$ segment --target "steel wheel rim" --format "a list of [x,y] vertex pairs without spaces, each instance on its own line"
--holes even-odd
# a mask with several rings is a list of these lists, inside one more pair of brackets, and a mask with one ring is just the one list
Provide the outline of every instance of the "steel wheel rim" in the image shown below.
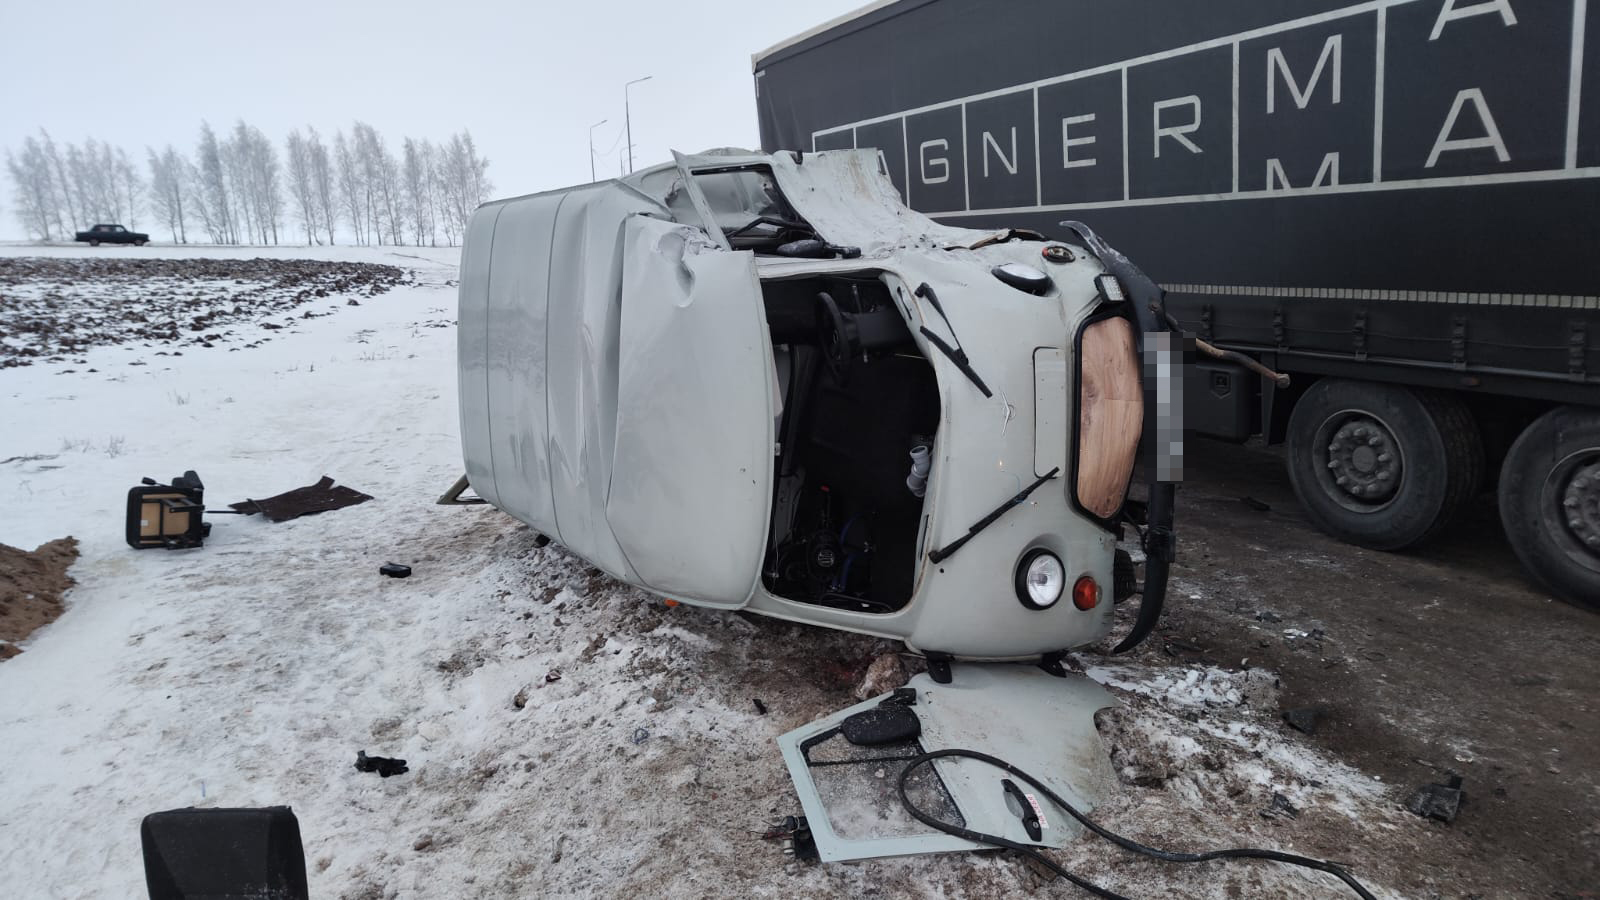
[[1316,480],[1326,496],[1345,509],[1362,514],[1376,513],[1392,505],[1398,498],[1405,470],[1404,452],[1391,427],[1380,417],[1367,410],[1343,409],[1325,418],[1313,437],[1312,454]]
[[1553,543],[1571,560],[1590,570],[1600,572],[1600,446],[1577,450],[1555,464],[1544,479],[1539,495],[1539,515],[1545,530],[1553,537]]

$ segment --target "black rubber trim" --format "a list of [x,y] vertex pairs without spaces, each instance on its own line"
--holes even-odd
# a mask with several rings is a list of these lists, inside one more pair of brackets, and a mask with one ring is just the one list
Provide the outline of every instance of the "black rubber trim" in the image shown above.
[[[1137,646],[1154,630],[1163,609],[1170,565],[1175,556],[1176,539],[1173,528],[1174,486],[1171,482],[1151,482],[1145,539],[1146,569],[1139,611],[1132,631],[1113,649],[1113,653],[1125,653]],[[1100,260],[1107,270],[1118,278],[1128,296],[1122,305],[1133,319],[1142,372],[1145,348],[1145,335],[1172,331],[1164,310],[1165,292],[1126,257],[1107,244],[1087,225],[1073,220],[1059,223],[1075,236],[1080,246]],[[1145,435],[1156,435],[1158,409],[1155,385],[1145,382]],[[1147,443],[1148,469],[1153,475],[1157,442],[1150,439]]]

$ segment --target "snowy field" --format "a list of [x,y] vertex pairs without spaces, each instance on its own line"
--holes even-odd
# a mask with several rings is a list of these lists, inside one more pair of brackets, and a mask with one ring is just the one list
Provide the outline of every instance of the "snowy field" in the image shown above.
[[[186,347],[182,356],[159,356],[141,340],[87,349],[67,360],[0,370],[0,460],[0,529],[0,542],[27,549],[68,534],[82,542],[65,614],[0,665],[0,870],[10,897],[143,897],[138,824],[151,811],[187,806],[292,805],[301,824],[313,897],[354,899],[598,895],[995,897],[1040,891],[1044,881],[1021,861],[988,853],[813,867],[788,861],[758,834],[774,815],[799,812],[774,737],[843,705],[884,642],[727,613],[666,607],[612,581],[493,509],[432,504],[460,472],[454,369],[455,251],[369,248],[42,248],[10,245],[0,256],[320,259],[400,266],[405,282],[378,296],[316,298],[259,346]],[[1074,663],[1126,700],[1102,728],[1123,783],[1096,816],[1112,829],[1173,850],[1258,845],[1347,862],[1382,897],[1421,831],[1385,785],[1316,753],[1280,723],[1272,672],[1125,662],[1082,653]],[[209,505],[273,494],[329,476],[376,498],[359,506],[283,523],[220,515],[203,550],[133,552],[122,540],[125,492],[146,474],[164,481],[192,467],[204,478]],[[1141,897],[1344,897],[1326,876],[1258,863],[1173,866],[1129,856],[1091,837],[1055,856],[1068,868],[1123,893]],[[356,751],[408,759],[412,771],[386,780],[353,769]],[[391,561],[413,566],[411,579],[380,578],[377,567]]]

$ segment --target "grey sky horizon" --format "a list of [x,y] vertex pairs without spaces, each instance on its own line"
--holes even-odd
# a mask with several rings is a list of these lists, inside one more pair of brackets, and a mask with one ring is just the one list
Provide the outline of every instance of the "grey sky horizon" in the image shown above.
[[[221,132],[242,118],[281,145],[289,130],[313,125],[326,139],[358,119],[374,126],[396,152],[405,135],[438,141],[467,128],[489,162],[494,197],[505,197],[589,181],[588,126],[605,119],[593,132],[599,176],[616,175],[624,150],[624,82],[649,75],[653,78],[631,89],[636,166],[666,161],[672,149],[690,152],[721,146],[758,145],[750,55],[865,4],[865,0],[817,0],[808,4],[756,4],[709,0],[676,3],[615,0],[569,3],[462,0],[450,5],[404,0],[379,4],[282,0],[269,4],[221,4],[168,0],[107,0],[90,8],[35,0],[0,0],[0,32],[8,37],[0,62],[0,147],[13,150],[43,126],[57,142],[106,141],[132,153],[146,179],[145,149],[170,143],[191,154],[203,119]],[[0,239],[21,240],[9,178],[0,173]],[[147,213],[139,227],[157,234]]]

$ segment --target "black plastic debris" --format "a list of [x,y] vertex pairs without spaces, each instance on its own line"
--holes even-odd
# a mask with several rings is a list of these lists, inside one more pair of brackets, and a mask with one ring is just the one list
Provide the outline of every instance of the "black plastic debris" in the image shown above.
[[1263,610],[1258,612],[1255,617],[1259,621],[1270,623],[1282,622],[1282,617],[1270,611]]
[[755,709],[759,715],[766,715],[768,711],[767,707],[761,699],[757,698],[752,698]]
[[650,738],[649,731],[642,727],[638,727],[633,732],[630,739],[633,744],[637,745],[641,745]]
[[332,477],[324,476],[315,484],[296,489],[262,500],[249,499],[229,504],[230,508],[245,515],[260,513],[267,519],[274,522],[286,521],[303,516],[334,510],[363,503],[374,498],[348,487],[335,485]]
[[363,751],[358,751],[355,767],[359,772],[375,772],[384,778],[405,773],[409,771],[406,760],[402,759],[377,756],[370,757]]
[[1282,715],[1286,723],[1291,727],[1303,733],[1310,735],[1315,733],[1318,726],[1321,714],[1318,709],[1311,707],[1303,707],[1283,711]]
[[905,706],[885,703],[873,708],[850,715],[840,723],[840,732],[847,741],[858,746],[875,746],[912,740],[921,734],[919,717],[913,710]]
[[[309,896],[302,841],[296,817],[287,806],[260,808],[187,808],[154,813],[145,817],[140,828],[147,892],[151,900],[188,900],[201,897],[220,898],[270,897],[285,900],[305,900]],[[30,893],[24,888],[16,896]]]
[[1291,804],[1287,797],[1280,793],[1274,792],[1269,806],[1259,812],[1262,817],[1269,820],[1280,819],[1291,819],[1297,817],[1299,810]]
[[1435,819],[1449,824],[1457,815],[1465,795],[1461,788],[1464,779],[1459,775],[1452,775],[1444,785],[1436,783],[1424,785],[1411,795],[1406,804],[1407,809],[1418,816]]
[[379,568],[380,574],[393,578],[406,578],[410,576],[412,571],[410,567],[405,565],[392,563],[387,563]]

